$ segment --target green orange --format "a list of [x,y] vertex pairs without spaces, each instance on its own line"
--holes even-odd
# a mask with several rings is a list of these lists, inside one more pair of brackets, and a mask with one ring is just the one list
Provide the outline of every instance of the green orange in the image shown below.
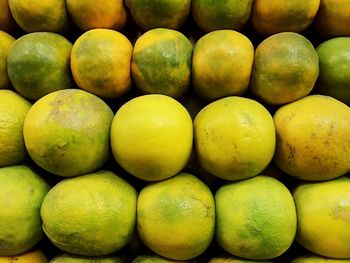
[[296,239],[301,245],[310,251],[326,257],[345,259],[350,259],[350,249],[349,245],[350,239],[350,226],[349,222],[350,210],[350,197],[349,193],[350,185],[350,178],[346,177],[341,177],[336,179],[323,182],[319,182],[301,183],[295,190],[293,194],[296,206],[298,218],[298,229]]
[[10,82],[8,78],[7,67],[7,57],[10,49],[15,41],[15,40],[12,36],[5,32],[0,30],[0,89],[7,88],[9,88],[10,84]]
[[29,99],[36,100],[47,94],[57,90],[70,88],[74,85],[71,76],[69,64],[72,45],[66,38],[56,33],[44,32],[38,32],[25,35],[16,40],[9,52],[7,59],[8,76],[13,86],[20,94]]
[[311,42],[306,38],[298,33],[288,32],[283,32],[271,36],[263,41],[257,48],[255,52],[251,83],[250,87],[252,92],[266,103],[275,105],[289,103],[299,99],[309,94],[314,87],[319,74],[318,55]]
[[107,160],[109,153],[109,132],[113,117],[113,112],[106,103],[94,95],[84,91],[76,89],[68,89],[51,93],[45,96],[36,102],[29,111],[25,120],[23,129],[25,145],[31,158],[40,166],[50,172],[62,176],[75,176],[84,174],[95,171]]
[[18,255],[12,256],[0,256],[0,263],[48,263],[48,260],[44,253],[40,250],[31,250]]
[[69,14],[75,25],[82,30],[86,31],[91,29],[100,28],[105,28],[119,30],[123,29],[127,19],[127,14],[125,9],[123,0],[107,0],[103,1],[103,4],[94,0],[67,0],[66,3]]
[[315,20],[315,24],[316,28],[321,35],[328,38],[333,37],[343,36],[347,37],[350,36],[350,28],[347,26],[350,22],[350,2],[347,0],[320,0],[320,6]]
[[68,15],[66,8],[65,1],[59,0],[8,0],[9,5],[12,15],[17,23],[24,31],[29,32],[61,32],[68,29],[69,24],[69,20]]
[[127,171],[131,174],[141,179],[149,181],[156,181],[165,179],[175,175],[181,171],[190,159],[192,149],[193,133],[192,119],[186,109],[180,103],[168,96],[156,94],[151,94],[134,98],[123,105],[117,112],[112,123],[110,136],[113,155],[118,163]]
[[109,256],[93,257],[89,257],[76,255],[64,253],[64,254],[59,255],[54,258],[49,262],[52,263],[124,263],[123,259],[119,257],[111,255]]
[[80,88],[102,97],[109,98],[114,98],[122,95],[129,90],[131,83],[131,77],[130,68],[132,52],[133,48],[131,43],[125,36],[118,32],[108,29],[93,29],[82,34],[76,41],[73,46],[71,56],[71,67],[73,76],[76,83]]
[[241,33],[231,30],[218,30],[205,35],[197,41],[194,47],[192,61],[192,84],[197,93],[202,97],[209,100],[214,100],[223,97],[233,95],[240,95],[244,93],[248,87],[254,58],[254,48],[250,40]]
[[25,159],[26,151],[24,143],[23,132],[23,127],[25,118],[31,106],[31,104],[26,100],[18,94],[13,91],[4,89],[5,90],[0,90],[0,128],[0,167],[12,165],[21,163]]
[[292,259],[293,260],[289,263],[350,263],[350,259],[342,259],[326,258],[318,255],[308,254],[306,255],[298,256]]
[[19,165],[17,166],[11,166],[0,168],[0,183],[1,187],[0,196],[0,247],[0,255],[5,256],[15,256],[28,250],[35,246],[41,239],[43,235],[39,211],[43,200],[50,188],[45,181],[28,166]]
[[253,4],[251,21],[255,30],[264,35],[270,35],[282,32],[302,32],[312,23],[318,11],[320,4],[320,0],[311,0],[307,1],[301,0],[290,0],[286,1],[274,0],[267,1],[263,0],[255,0]]
[[208,32],[216,30],[225,29],[240,30],[248,21],[250,17],[252,6],[253,0],[228,0],[224,1],[210,0],[192,0],[192,15],[197,25],[204,31]]
[[348,73],[350,70],[350,37],[338,37],[326,41],[317,47],[317,52],[319,57],[320,73],[317,84],[317,91],[322,94],[331,96],[343,102],[348,105],[350,105],[350,77]]
[[164,257],[175,260],[186,260],[194,258],[203,253],[208,247],[212,240],[214,234],[215,214],[214,198],[209,188],[195,176],[185,173],[182,173],[172,178],[151,184],[142,189],[139,195],[137,207],[137,226],[138,232],[142,240],[151,250]]
[[215,199],[217,220],[216,223],[216,239],[221,247],[232,254],[240,257],[255,260],[260,260],[271,259],[280,256],[289,248],[293,241],[296,233],[297,224],[296,211],[292,195],[286,187],[279,181],[273,178],[265,176],[258,176],[248,179],[224,185],[216,192]]
[[156,1],[150,0],[126,0],[125,2],[127,6],[130,10],[132,16],[134,20],[142,29],[147,30],[158,28],[162,28],[179,29],[184,23],[190,14],[191,4],[191,0],[160,0]]
[[158,28],[146,32],[136,41],[132,57],[131,71],[134,82],[136,86],[141,92],[149,94],[152,93],[164,94],[175,98],[179,97],[185,93],[189,87],[190,83],[191,68],[192,46],[191,42],[181,33],[170,29]]
[[45,233],[54,245],[66,252],[86,256],[100,256],[110,254],[119,250],[127,244],[130,240],[134,230],[136,218],[136,208],[137,194],[134,188],[126,181],[112,172],[108,171],[97,172],[73,178],[64,179],[53,187],[45,197],[41,209],[42,226]]
[[273,157],[275,148],[275,129],[271,115],[263,105],[251,99],[241,97],[231,96],[214,101],[205,107],[199,112],[194,121],[194,139],[197,157],[202,167],[211,174],[226,180],[239,180],[257,175],[265,169]]
[[228,257],[215,257],[210,259],[208,263],[246,263],[244,262],[251,263],[262,263],[264,262],[268,263],[272,263],[272,261],[264,261],[258,260],[260,261],[250,260],[246,259],[238,258],[231,256],[230,257],[226,256]]
[[317,95],[310,95],[301,99],[281,107],[274,113],[274,120],[277,136],[276,151],[274,160],[278,167],[286,173],[303,180],[318,181],[327,180],[341,176],[350,171],[350,108],[341,102],[329,96]]

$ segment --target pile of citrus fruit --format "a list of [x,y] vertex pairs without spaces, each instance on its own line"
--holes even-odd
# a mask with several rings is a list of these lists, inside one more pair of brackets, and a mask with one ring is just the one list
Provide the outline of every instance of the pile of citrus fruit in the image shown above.
[[0,263],[75,263],[250,262],[313,263],[350,261],[350,0],[120,0],[0,0]]

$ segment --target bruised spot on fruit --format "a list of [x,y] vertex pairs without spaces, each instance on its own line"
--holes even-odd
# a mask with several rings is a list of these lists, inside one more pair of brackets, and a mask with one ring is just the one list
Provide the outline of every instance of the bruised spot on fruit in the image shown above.
[[287,125],[295,116],[295,112],[292,112],[292,113],[283,118],[282,123],[283,125]]
[[294,161],[294,160],[296,153],[296,148],[292,145],[288,143],[286,145],[288,149],[288,165],[291,166]]
[[344,199],[340,201],[332,208],[331,215],[335,220],[339,220],[347,222],[350,221],[350,201],[345,199]]

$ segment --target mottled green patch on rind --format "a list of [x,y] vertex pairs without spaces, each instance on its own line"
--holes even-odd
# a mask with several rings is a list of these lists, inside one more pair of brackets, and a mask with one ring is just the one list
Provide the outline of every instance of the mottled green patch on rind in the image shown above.
[[95,96],[84,91],[68,89],[49,94],[41,100],[34,104],[28,114],[24,126],[24,137],[26,146],[29,154],[38,165],[52,173],[63,176],[74,176],[84,174],[96,170],[107,160],[109,152],[109,132],[113,116],[113,112],[102,100]]
[[42,205],[41,211],[41,215],[43,222],[43,229],[52,242],[58,247],[67,252],[77,254],[88,256],[97,256],[110,254],[120,249],[130,241],[133,232],[136,219],[136,209],[137,193],[133,187],[120,177],[109,171],[101,171],[94,173],[64,180],[59,183],[47,194]]
[[339,37],[324,42],[319,46],[317,48],[317,52],[319,56],[320,74],[317,83],[317,87],[318,91],[322,94],[331,96],[349,105],[350,105],[350,38],[346,37]]
[[184,36],[180,36],[172,39],[165,40],[152,44],[143,50],[134,53],[132,59],[133,66],[137,69],[132,71],[134,81],[136,85],[142,92],[150,94],[155,93],[162,94],[177,98],[183,94],[188,89],[190,82],[191,67],[192,45],[188,39]]
[[69,64],[72,45],[68,40],[58,34],[52,33],[41,32],[28,34],[16,40],[8,55],[7,61],[8,65],[8,72],[9,78],[15,89],[23,96],[30,99],[36,100],[47,94],[57,90],[71,88],[73,84],[71,76]]
[[247,22],[250,16],[252,5],[253,0],[228,0],[224,1],[210,0],[192,0],[192,11],[194,18],[196,22],[203,30],[207,31],[211,31],[221,29],[227,29],[238,30],[242,28]]
[[296,33],[291,33],[279,33],[268,38],[261,43],[256,50],[254,60],[251,83],[251,89],[253,93],[257,95],[269,104],[281,104],[291,102],[309,94],[315,85],[319,72],[317,53],[309,40],[302,36]]
[[182,263],[189,262],[196,262],[194,261],[180,261],[163,258],[159,256],[153,256],[139,255],[141,256],[137,256],[132,262],[133,263],[179,263],[184,262]]
[[22,5],[22,0],[9,0],[9,6],[12,14],[14,18],[20,27],[27,32],[61,32],[67,29],[69,24],[68,16],[65,5],[65,2],[60,0],[50,0],[51,3],[46,5],[44,4],[35,4],[41,0],[34,1],[30,4],[28,4],[29,1],[25,0]]
[[38,175],[32,171],[29,167],[22,165],[0,168],[0,183],[1,187],[0,196],[0,255],[4,256],[13,255],[17,255],[31,248],[41,239],[42,235],[41,223],[39,211],[43,200],[49,189],[48,184]]
[[293,199],[287,188],[275,179],[264,176],[260,176],[249,179],[228,184],[220,188],[216,194],[216,210],[217,214],[216,235],[217,240],[222,247],[229,252],[240,257],[261,260],[274,258],[284,253],[289,247],[293,241],[296,231],[296,214]]
[[188,16],[190,12],[191,0],[169,0],[165,1],[143,0],[126,0],[126,4],[129,8],[134,19],[139,26],[146,30],[157,28],[166,28],[177,29],[184,23]]

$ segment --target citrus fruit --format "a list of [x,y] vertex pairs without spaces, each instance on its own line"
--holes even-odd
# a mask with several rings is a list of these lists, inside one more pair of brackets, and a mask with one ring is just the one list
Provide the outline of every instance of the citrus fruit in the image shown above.
[[72,45],[67,39],[62,36],[55,33],[45,32],[39,32],[25,35],[16,40],[9,52],[7,58],[8,76],[13,86],[20,94],[29,99],[36,100],[49,93],[58,90],[72,87],[73,83],[70,72],[69,63]]
[[248,88],[251,72],[254,56],[254,47],[248,38],[238,32],[230,30],[218,30],[207,34],[197,41],[193,51],[192,64],[192,84],[197,93],[208,100],[212,100],[231,95],[241,95]]
[[178,175],[169,179],[151,184],[142,189],[139,195],[137,207],[137,228],[140,236],[145,245],[158,254],[167,258],[178,260],[188,260],[200,255],[207,249],[213,238],[215,222],[215,209],[213,196],[209,188],[195,176],[185,173],[181,173]]
[[190,83],[192,48],[191,42],[181,33],[172,29],[157,28],[146,32],[136,41],[132,57],[131,69],[133,80],[137,88],[144,93],[158,93],[177,98],[184,94],[189,87]]
[[240,30],[248,21],[250,17],[252,6],[253,0],[228,0],[224,1],[208,0],[192,0],[192,15],[194,20],[199,27],[204,31],[208,32],[216,30],[225,29]]
[[196,262],[194,261],[181,261],[168,259],[161,257],[157,256],[153,256],[142,255],[138,256],[131,262],[134,263],[175,263]]
[[190,13],[191,4],[191,0],[159,0],[155,1],[151,0],[126,0],[125,2],[127,7],[129,8],[132,16],[137,25],[143,29],[148,30],[156,28],[162,28],[179,29],[184,23],[188,17]]
[[208,263],[242,263],[246,262],[255,263],[261,263],[265,262],[268,263],[272,263],[272,261],[260,261],[262,260],[257,261],[244,259],[232,257],[215,257],[211,259],[210,259]]
[[255,0],[253,4],[251,20],[255,30],[264,35],[270,35],[281,32],[302,32],[312,23],[316,15],[320,5],[320,0],[311,0],[307,1],[301,0],[291,0],[287,1],[273,0],[269,1],[259,0]]
[[5,88],[7,88],[10,84],[10,82],[8,78],[7,69],[7,57],[10,49],[15,40],[12,36],[5,32],[0,30],[0,89]]
[[123,0],[105,0],[102,4],[93,0],[82,0],[78,1],[74,0],[66,0],[66,3],[69,14],[75,25],[82,30],[86,31],[91,29],[100,28],[106,28],[110,29],[121,30],[124,26],[126,22],[127,16]]
[[124,104],[117,112],[114,118],[111,129],[111,144],[113,153],[116,160],[123,168],[131,174],[144,180],[151,181],[161,180],[175,175],[184,168],[190,157],[192,149],[193,133],[193,127],[191,117],[185,108],[178,102],[170,97],[164,95],[154,94],[137,97]]
[[13,17],[17,23],[24,31],[29,32],[62,32],[68,29],[69,24],[69,20],[68,15],[66,8],[65,1],[61,0],[47,0],[43,1],[39,0],[7,0]]
[[324,42],[316,48],[319,56],[320,73],[317,85],[318,92],[322,94],[328,95],[333,97],[343,102],[348,105],[350,105],[350,77],[348,73],[350,70],[350,37],[337,37]]
[[48,260],[41,250],[32,250],[34,251],[29,251],[19,255],[13,256],[0,256],[0,263],[48,263]]
[[1,9],[0,16],[0,30],[2,30],[6,32],[11,32],[14,28],[16,24],[13,18],[10,10],[8,4],[8,0],[0,0],[0,11]]
[[118,32],[108,29],[93,29],[82,34],[76,41],[73,46],[71,56],[71,67],[74,79],[76,83],[80,88],[102,97],[109,98],[114,98],[122,95],[128,91],[131,83],[130,65],[133,47],[129,40],[125,36]]
[[29,111],[25,120],[23,129],[24,135],[25,145],[31,158],[40,166],[51,173],[62,176],[75,176],[91,172],[96,170],[107,160],[109,153],[109,131],[113,117],[113,113],[106,103],[94,95],[81,90],[68,89],[50,93],[36,102]]
[[69,254],[62,254],[58,256],[57,256],[50,261],[50,263],[122,263],[124,262],[121,257],[112,256],[90,257],[81,256],[77,255]]
[[277,136],[275,162],[280,169],[286,173],[303,180],[319,181],[320,180],[327,180],[338,177],[350,171],[350,108],[339,101],[331,97],[320,95],[311,95],[279,108],[274,115],[274,119]]
[[194,135],[196,151],[198,159],[202,167],[210,173],[226,180],[238,180],[254,176],[260,173],[269,163],[273,157],[275,146],[275,130],[272,117],[266,109],[259,103],[253,100],[246,98],[231,96],[212,102],[199,112],[194,121]]
[[5,256],[10,256],[17,255],[26,251],[33,247],[42,237],[41,221],[39,211],[44,197],[49,190],[49,187],[43,179],[27,166],[21,165],[0,168],[0,183],[1,187],[0,196],[0,255]]
[[230,183],[223,186],[216,192],[215,199],[217,220],[216,223],[216,239],[222,248],[234,255],[244,258],[255,260],[271,259],[281,255],[287,250],[294,240],[297,224],[295,207],[292,196],[287,188],[280,182],[272,177],[262,176],[257,176],[242,181]]
[[109,171],[100,171],[94,173],[72,178],[68,178],[63,180],[54,186],[46,196],[41,207],[41,217],[43,221],[43,230],[54,245],[66,252],[87,256],[98,256],[110,254],[120,249],[128,243],[130,239],[134,229],[136,217],[136,206],[137,194],[134,188],[122,178]]
[[296,206],[298,218],[298,229],[296,239],[302,246],[313,252],[326,257],[350,259],[350,249],[349,245],[350,235],[350,226],[349,222],[350,214],[350,178],[346,177],[341,177],[336,179],[323,182],[317,182],[303,183],[296,188],[293,195]]
[[350,263],[350,259],[340,259],[326,258],[316,255],[309,254],[311,255],[298,256],[293,259],[292,259],[290,263]]
[[347,26],[350,22],[350,2],[347,0],[320,0],[320,6],[314,23],[317,29],[319,34],[323,35],[325,37],[350,36],[350,28]]
[[0,159],[0,167],[12,165],[17,164],[21,162],[25,159],[26,151],[24,143],[23,134],[23,126],[25,118],[31,106],[31,104],[19,95],[11,90],[2,89],[4,90],[0,90]]
[[251,87],[251,91],[265,102],[269,104],[285,104],[299,99],[309,94],[315,85],[319,73],[318,56],[311,42],[303,36],[297,33],[289,32],[283,32],[269,37],[262,42],[257,48],[255,52],[254,63],[252,72]]

